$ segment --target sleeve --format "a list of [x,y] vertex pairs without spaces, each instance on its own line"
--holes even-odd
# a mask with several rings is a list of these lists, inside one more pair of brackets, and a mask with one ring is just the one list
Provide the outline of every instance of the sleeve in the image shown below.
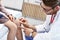
[[43,25],[39,25],[35,26],[37,32],[40,33],[49,32],[50,28],[49,24],[51,15],[48,15],[46,18],[46,20]]
[[8,32],[8,28],[4,26],[0,29],[0,39]]
[[45,31],[44,26],[42,25],[37,25],[39,26],[35,26],[37,32],[40,33],[44,33]]

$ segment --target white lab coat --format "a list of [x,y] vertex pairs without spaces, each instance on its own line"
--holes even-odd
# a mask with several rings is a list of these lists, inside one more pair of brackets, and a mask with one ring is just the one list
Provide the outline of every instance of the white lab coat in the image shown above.
[[50,25],[49,26],[51,16],[49,16],[51,15],[47,16],[46,22],[42,25],[40,25],[36,26],[36,29],[38,33],[37,34],[34,38],[33,40],[60,40],[60,9],[57,13],[55,18],[52,24]]

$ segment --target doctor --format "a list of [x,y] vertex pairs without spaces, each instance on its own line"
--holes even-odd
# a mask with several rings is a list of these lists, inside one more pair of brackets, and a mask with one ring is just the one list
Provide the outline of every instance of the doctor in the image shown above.
[[39,25],[35,26],[29,24],[26,19],[21,19],[21,24],[23,24],[23,26],[29,28],[33,30],[33,32],[37,32],[38,33],[34,38],[33,40],[60,40],[59,36],[60,38],[60,30],[59,32],[60,28],[60,8],[59,4],[60,4],[58,1],[59,0],[42,0],[42,3],[40,3],[41,6],[47,15],[45,23],[43,25]]

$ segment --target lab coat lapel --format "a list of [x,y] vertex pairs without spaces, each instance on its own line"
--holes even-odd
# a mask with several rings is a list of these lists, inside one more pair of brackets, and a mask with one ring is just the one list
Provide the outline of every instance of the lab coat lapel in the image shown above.
[[60,9],[59,11],[57,13],[54,19],[53,23],[56,22],[56,21],[58,18],[60,14],[60,11],[59,13]]

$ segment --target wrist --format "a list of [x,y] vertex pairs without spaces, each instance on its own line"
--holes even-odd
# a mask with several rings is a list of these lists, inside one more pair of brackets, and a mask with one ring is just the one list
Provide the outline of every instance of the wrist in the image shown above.
[[34,30],[32,31],[35,32],[36,32],[36,30],[35,26],[31,25],[30,24],[30,29]]
[[16,28],[19,30],[21,30],[21,28],[19,27]]

